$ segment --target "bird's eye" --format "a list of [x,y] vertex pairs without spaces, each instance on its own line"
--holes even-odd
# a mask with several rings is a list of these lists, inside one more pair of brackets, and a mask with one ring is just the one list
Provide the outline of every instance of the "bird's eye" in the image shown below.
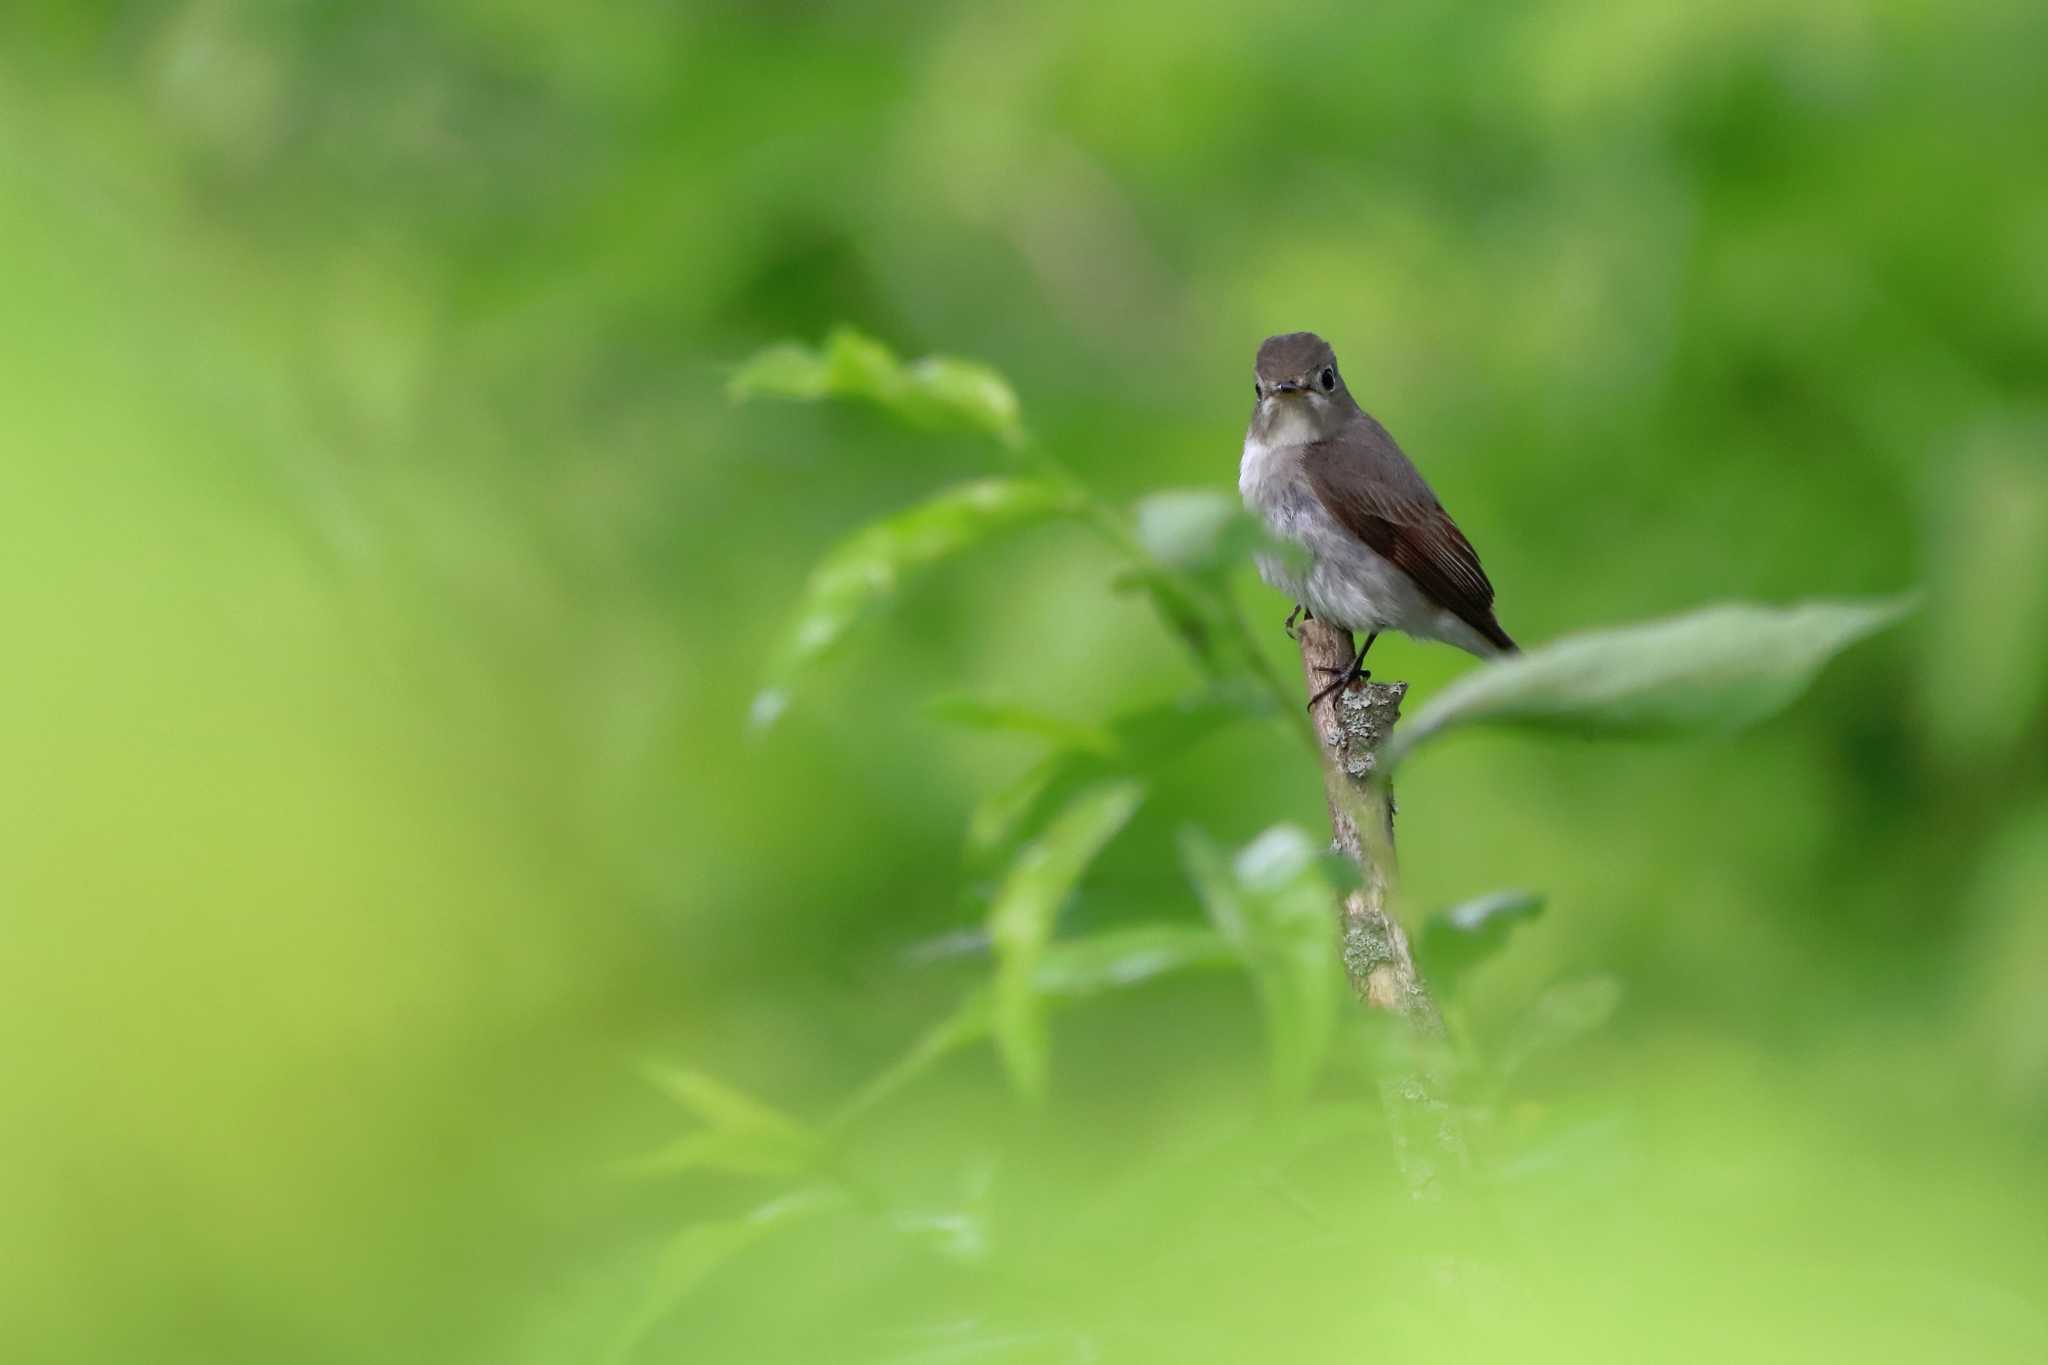
[[1326,392],[1333,391],[1335,384],[1335,377],[1333,368],[1325,366],[1319,377],[1320,387]]
[[1262,399],[1263,395],[1263,388],[1260,382],[1255,380],[1254,388],[1255,394],[1255,399]]

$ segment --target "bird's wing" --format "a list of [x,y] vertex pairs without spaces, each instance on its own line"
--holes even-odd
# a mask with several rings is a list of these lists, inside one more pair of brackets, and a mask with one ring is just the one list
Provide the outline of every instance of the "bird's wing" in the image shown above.
[[1312,443],[1305,452],[1304,466],[1315,495],[1340,523],[1414,580],[1432,600],[1449,610],[1498,647],[1511,650],[1515,647],[1493,616],[1494,590],[1472,546],[1383,428],[1369,419],[1338,437]]

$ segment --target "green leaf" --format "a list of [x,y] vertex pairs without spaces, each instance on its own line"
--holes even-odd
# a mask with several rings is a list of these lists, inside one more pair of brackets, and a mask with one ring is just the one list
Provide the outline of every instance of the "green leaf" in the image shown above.
[[1693,731],[1727,732],[1758,722],[1792,702],[1830,657],[1858,640],[1897,621],[1914,609],[1912,599],[1860,603],[1812,602],[1784,608],[1729,603],[1661,621],[1571,636],[1479,668],[1451,685],[1399,729],[1383,757],[1384,773],[1423,743],[1453,728],[1477,725],[1508,725],[1585,734],[1636,734]]
[[748,1130],[779,1130],[792,1134],[802,1133],[802,1125],[781,1112],[698,1070],[651,1062],[642,1069],[651,1082],[714,1127]]
[[643,1069],[653,1083],[684,1105],[705,1124],[705,1128],[653,1153],[623,1163],[622,1170],[633,1175],[671,1174],[691,1169],[712,1169],[739,1174],[787,1174],[807,1169],[815,1163],[821,1145],[818,1135],[801,1122],[698,1070],[651,1063]]
[[1043,1094],[1047,1063],[1047,1046],[1035,978],[1059,908],[1099,851],[1127,822],[1143,798],[1143,786],[1133,780],[1104,783],[1081,793],[1053,820],[1042,835],[1019,852],[986,920],[997,959],[994,1026],[998,1047],[1018,1089],[1034,1101]]
[[[1049,942],[1041,950],[1032,979],[1037,994],[1049,1000],[1071,1001],[1143,983],[1177,971],[1228,965],[1236,961],[1230,947],[1211,931],[1198,927],[1166,923],[1137,925],[1078,938]],[[993,990],[978,989],[967,996],[953,1013],[919,1037],[905,1055],[862,1088],[834,1119],[834,1126],[843,1125],[905,1087],[941,1061],[992,1033],[995,1015]]]
[[891,600],[905,576],[1007,531],[1072,513],[1080,505],[1072,490],[1038,479],[988,479],[957,486],[894,516],[856,532],[827,555],[813,571],[766,688],[755,699],[752,714],[756,726],[770,725],[786,706],[792,682],[825,656],[862,617]]
[[833,1118],[832,1127],[841,1127],[906,1087],[948,1057],[987,1036],[993,1028],[994,994],[985,988],[970,993],[952,1013],[919,1036],[907,1052],[858,1091]]
[[686,1226],[664,1246],[654,1266],[651,1284],[639,1310],[627,1321],[608,1358],[617,1365],[630,1359],[651,1330],[722,1265],[767,1236],[843,1204],[845,1196],[831,1187],[817,1186],[797,1191],[761,1205],[740,1218],[700,1222]]
[[1153,558],[1168,567],[1185,570],[1205,569],[1217,563],[1223,552],[1228,531],[1237,520],[1246,519],[1237,500],[1212,490],[1163,490],[1142,498],[1135,506],[1135,526],[1139,542]]
[[1256,896],[1268,897],[1295,889],[1307,880],[1313,881],[1319,890],[1322,884],[1316,879],[1325,845],[1295,825],[1282,824],[1270,827],[1245,846],[1233,861],[1233,870],[1240,885]]
[[936,355],[905,364],[884,343],[844,326],[830,334],[821,350],[786,342],[762,350],[741,365],[728,382],[728,394],[737,402],[761,396],[810,402],[832,397],[868,400],[917,425],[935,428],[966,428],[986,433],[1014,447],[1022,442],[1020,406],[1014,390],[999,372],[979,362]]
[[965,359],[935,355],[915,361],[909,368],[909,408],[911,415],[936,425],[953,420],[985,432],[1012,446],[1022,444],[1021,407],[1015,392],[1004,376],[988,365]]
[[1085,768],[1099,776],[1113,771],[1116,766],[1094,755],[1078,751],[1058,751],[1046,756],[1015,778],[984,795],[970,814],[966,838],[966,859],[970,868],[987,868],[1009,849],[1027,824],[1032,813],[1045,807],[1048,795],[1064,778],[1070,783],[1077,772]]
[[958,727],[985,732],[1002,732],[1038,736],[1060,747],[1112,758],[1119,751],[1116,737],[1107,730],[1020,706],[993,702],[962,696],[935,699],[926,708],[934,717]]
[[1297,567],[1306,562],[1301,547],[1275,538],[1263,522],[1249,516],[1238,499],[1210,490],[1175,489],[1147,495],[1134,507],[1134,534],[1141,557],[1118,574],[1112,585],[1120,591],[1144,591],[1162,622],[1180,640],[1204,674],[1216,682],[1252,682],[1277,690],[1282,687],[1258,641],[1247,631],[1227,581],[1231,572],[1257,561],[1275,560]]
[[1445,996],[1453,992],[1467,972],[1501,950],[1514,926],[1536,918],[1544,907],[1544,898],[1532,892],[1508,890],[1471,900],[1432,915],[1424,925],[1416,946],[1425,977]]
[[1134,507],[1134,524],[1139,543],[1159,567],[1182,574],[1200,576],[1227,572],[1251,563],[1255,553],[1277,556],[1297,568],[1306,563],[1306,552],[1297,544],[1274,537],[1263,523],[1249,515],[1239,498],[1209,489],[1167,489],[1145,496]]
[[782,343],[757,351],[728,380],[728,395],[737,402],[764,396],[809,402],[829,396],[833,390],[831,370],[822,352],[795,343]]
[[1045,948],[1033,980],[1039,994],[1075,1000],[1140,983],[1182,970],[1230,965],[1236,958],[1229,944],[1216,932],[1203,927],[1169,923],[1138,925],[1055,942]]
[[1298,828],[1283,825],[1267,830],[1230,861],[1200,830],[1184,829],[1180,840],[1183,863],[1219,935],[1245,965],[1257,991],[1266,1028],[1274,1091],[1284,1102],[1305,1099],[1327,1058],[1343,990],[1334,943],[1334,907],[1338,896],[1325,876],[1321,846]]
[[1214,686],[1168,702],[1139,708],[1113,718],[1107,728],[1111,751],[1073,745],[1053,751],[1014,780],[984,797],[970,817],[966,849],[970,868],[985,870],[1043,817],[1085,786],[1108,778],[1134,774],[1145,776],[1233,722],[1273,713],[1269,697],[1249,687]]
[[741,1176],[787,1176],[808,1170],[815,1164],[816,1148],[811,1142],[793,1143],[768,1134],[706,1128],[646,1154],[619,1162],[614,1169],[621,1176],[638,1179],[673,1176],[697,1169]]
[[1201,830],[1189,826],[1181,831],[1179,840],[1183,866],[1211,922],[1222,939],[1241,956],[1248,955],[1253,945],[1252,917],[1245,905],[1245,897],[1227,858],[1219,847]]
[[1598,1029],[1612,1016],[1622,997],[1621,983],[1609,976],[1598,975],[1561,983],[1548,988],[1516,1021],[1513,1034],[1501,1053],[1498,1067],[1504,1077],[1520,1069],[1528,1060],[1544,1052],[1562,1049]]

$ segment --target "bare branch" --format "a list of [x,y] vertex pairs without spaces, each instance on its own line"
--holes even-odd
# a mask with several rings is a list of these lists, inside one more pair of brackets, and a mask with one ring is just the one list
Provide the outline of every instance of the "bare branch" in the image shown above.
[[[1442,1033],[1441,1016],[1417,972],[1406,934],[1390,911],[1397,874],[1393,835],[1394,801],[1389,785],[1370,782],[1379,748],[1392,733],[1408,685],[1404,683],[1365,682],[1335,691],[1314,705],[1310,715],[1325,752],[1325,783],[1335,847],[1358,863],[1364,881],[1343,903],[1342,934],[1344,965],[1357,995],[1372,1007],[1397,1011],[1431,1035]],[[1311,619],[1298,632],[1308,694],[1319,691],[1355,656],[1351,633]]]
[[[1395,727],[1408,684],[1367,682],[1340,689],[1312,705],[1310,720],[1323,745],[1325,786],[1335,848],[1358,863],[1363,881],[1342,903],[1340,919],[1343,965],[1356,994],[1369,1007],[1401,1015],[1417,1038],[1435,1044],[1445,1036],[1441,1014],[1416,966],[1408,939],[1393,911],[1398,872],[1394,840],[1395,803],[1390,784],[1372,780],[1379,751]],[[1382,1079],[1382,1092],[1402,1172],[1416,1198],[1436,1198],[1443,1192],[1443,1171],[1462,1172],[1467,1160],[1459,1124],[1422,1046],[1404,1074]],[[1315,696],[1355,655],[1351,633],[1311,619],[1300,626],[1299,643],[1308,695]]]

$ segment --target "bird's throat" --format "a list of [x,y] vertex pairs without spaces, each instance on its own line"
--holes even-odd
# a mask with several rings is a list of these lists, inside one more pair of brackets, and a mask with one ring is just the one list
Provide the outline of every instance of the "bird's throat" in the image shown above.
[[1305,444],[1321,438],[1325,433],[1311,400],[1283,398],[1267,399],[1254,429],[1257,439],[1268,447],[1285,447]]

